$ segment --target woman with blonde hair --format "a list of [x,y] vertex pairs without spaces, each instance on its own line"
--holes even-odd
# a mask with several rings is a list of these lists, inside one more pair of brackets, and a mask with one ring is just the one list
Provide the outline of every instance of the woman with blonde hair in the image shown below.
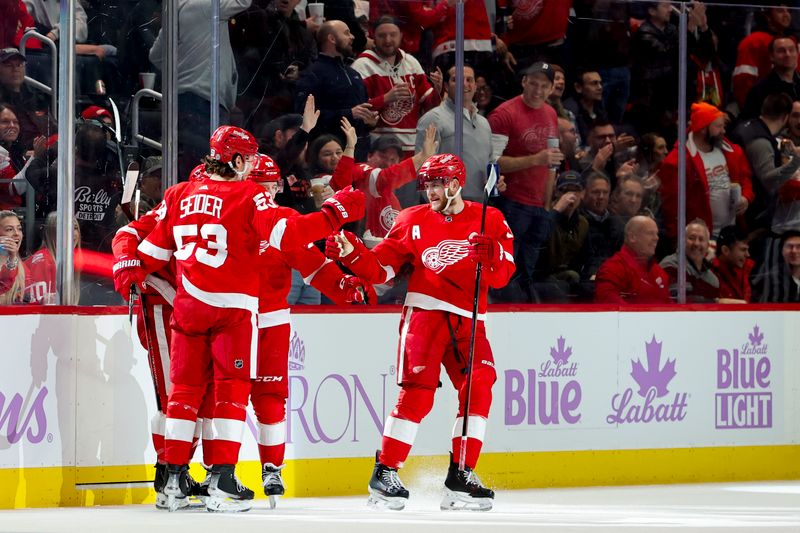
[[23,236],[21,220],[14,211],[2,210],[0,214],[0,305],[5,305],[21,303],[25,303],[24,297],[25,281],[25,270],[20,258],[19,252]]
[[[57,303],[56,265],[55,261],[57,242],[57,213],[53,211],[47,215],[43,229],[43,243],[41,248],[24,261],[27,274],[27,283],[25,288],[26,298],[29,303],[51,305]],[[76,253],[74,280],[71,294],[62,300],[61,305],[77,305],[80,297],[80,259]],[[77,252],[80,247],[81,236],[78,221],[73,219],[73,234],[74,246]]]

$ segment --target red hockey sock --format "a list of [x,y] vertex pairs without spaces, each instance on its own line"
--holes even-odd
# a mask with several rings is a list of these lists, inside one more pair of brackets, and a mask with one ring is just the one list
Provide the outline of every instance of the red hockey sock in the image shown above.
[[380,453],[378,459],[383,464],[392,468],[400,468],[409,454],[414,442],[419,424],[424,417],[428,414],[433,404],[435,390],[406,384],[401,390],[396,407],[387,418],[384,429]]

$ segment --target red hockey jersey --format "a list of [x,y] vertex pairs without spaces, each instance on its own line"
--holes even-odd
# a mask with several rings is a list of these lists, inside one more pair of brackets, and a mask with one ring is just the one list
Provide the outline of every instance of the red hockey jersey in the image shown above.
[[255,313],[258,309],[259,279],[256,269],[260,242],[265,241],[280,252],[284,248],[298,248],[312,241],[324,238],[333,228],[322,212],[288,218],[282,215],[263,188],[251,182],[205,180],[181,183],[167,190],[163,202],[156,211],[158,223],[137,249],[147,271],[161,270],[174,255],[177,265],[178,291],[183,291],[198,300],[215,307],[245,309]]
[[402,161],[385,169],[375,168],[365,164],[355,164],[354,159],[348,156],[343,156],[338,163],[331,180],[330,185],[334,190],[339,190],[350,185],[363,191],[366,197],[366,229],[373,238],[384,238],[392,227],[401,207],[400,203],[394,192],[398,188],[416,179],[416,169],[411,158]]
[[[464,0],[464,51],[492,52],[493,48],[491,40],[492,34],[492,29],[489,23],[485,2],[481,0]],[[455,52],[455,6],[448,8],[446,19],[433,28],[434,38],[432,57],[435,58],[443,53]]]
[[[398,51],[394,66],[370,49],[361,53],[351,66],[362,76],[373,109],[380,113],[378,123],[371,133],[379,135],[394,135],[402,142],[404,152],[414,152],[415,147],[417,122],[423,111],[440,104],[441,99],[429,82],[418,60],[402,50]],[[413,97],[405,98],[386,103],[383,96],[396,85],[401,83],[407,84],[413,93]]]
[[[470,233],[480,233],[481,204],[465,200],[465,208],[456,215],[445,215],[433,211],[429,205],[414,206],[401,211],[392,229],[383,241],[352,264],[351,270],[364,280],[374,284],[388,282],[406,262],[413,266],[405,302],[406,306],[430,310],[440,310],[471,318],[477,264],[468,258]],[[489,206],[487,213],[485,234],[494,238],[501,246],[501,262],[493,269],[484,267],[479,295],[478,319],[484,320],[487,307],[488,287],[499,288],[505,286],[515,269],[513,255],[513,235],[500,211]]]
[[[163,201],[153,209],[118,230],[112,242],[112,249],[115,260],[119,260],[122,257],[136,257],[139,244],[152,232],[157,223],[157,212],[162,207]],[[173,303],[175,292],[176,266],[174,256],[166,263],[164,267],[148,276],[145,288],[141,289],[146,293],[158,293],[169,303]]]

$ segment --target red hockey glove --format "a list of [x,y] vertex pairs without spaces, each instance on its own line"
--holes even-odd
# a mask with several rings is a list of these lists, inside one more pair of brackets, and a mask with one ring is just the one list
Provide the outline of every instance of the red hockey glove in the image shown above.
[[366,283],[356,276],[348,275],[344,275],[339,282],[339,287],[345,294],[345,301],[348,303],[363,303],[369,305],[373,305],[377,304],[377,295],[372,285]]
[[354,233],[347,231],[340,231],[340,232],[329,235],[326,241],[325,254],[327,257],[335,261],[339,261],[346,265],[351,265],[356,262],[366,248],[362,241]]
[[334,196],[326,200],[321,207],[321,211],[325,214],[334,230],[338,229],[344,224],[356,221],[362,218],[365,212],[365,196],[362,191],[355,189],[350,186],[335,193]]
[[144,281],[147,273],[141,266],[141,261],[137,258],[131,258],[127,256],[121,256],[113,267],[113,274],[115,290],[128,302],[130,296],[131,286],[135,284],[141,285]]
[[491,237],[484,235],[480,235],[473,232],[468,238],[470,245],[469,254],[469,258],[476,262],[482,263],[488,267],[493,267],[501,261],[501,257],[502,251],[499,243]]

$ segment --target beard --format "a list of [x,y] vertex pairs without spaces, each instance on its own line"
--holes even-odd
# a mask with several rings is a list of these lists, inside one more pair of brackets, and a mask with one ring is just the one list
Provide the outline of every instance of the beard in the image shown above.
[[724,140],[724,134],[712,135],[706,131],[704,135],[706,142],[710,145],[715,148],[721,148]]
[[353,53],[352,45],[347,42],[342,43],[336,42],[336,51],[344,57],[352,57]]

